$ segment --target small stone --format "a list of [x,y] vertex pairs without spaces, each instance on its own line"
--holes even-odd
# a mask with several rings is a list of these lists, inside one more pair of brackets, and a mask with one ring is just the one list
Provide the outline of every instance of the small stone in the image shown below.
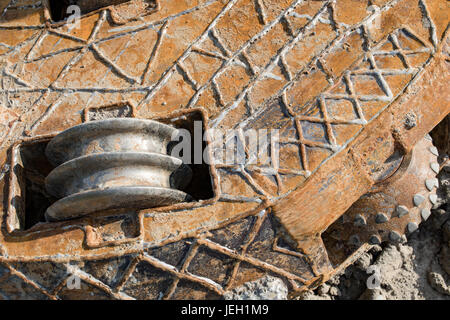
[[414,195],[413,200],[415,206],[417,207],[421,204],[422,204],[425,199],[425,197],[419,194],[415,194],[417,195]]
[[448,286],[447,285],[445,280],[442,275],[436,272],[429,272],[428,275],[428,281],[429,283],[434,289],[442,294],[446,295],[450,295],[450,287]]
[[421,215],[424,221],[426,221],[429,217],[431,215],[431,211],[429,209],[423,208],[421,211]]
[[301,292],[299,295],[299,300],[316,300],[317,298],[317,297],[314,293],[314,292],[306,290],[306,291]]
[[355,263],[356,266],[362,270],[366,270],[370,265],[371,264],[372,256],[368,253],[363,253],[358,259]]
[[407,207],[402,205],[398,206],[397,206],[396,210],[398,217],[401,217],[409,213],[409,211]]
[[366,290],[359,298],[359,300],[386,300],[386,298],[383,293],[381,289],[366,289]]
[[431,165],[430,166],[433,171],[437,174],[440,172],[440,167],[438,163],[431,163]]
[[438,149],[434,146],[431,146],[433,147],[429,147],[431,148],[429,149],[432,154],[436,156],[440,156],[439,155]]
[[412,112],[408,112],[405,117],[404,124],[406,129],[411,129],[417,125],[417,116]]
[[438,201],[438,198],[436,194],[430,194],[429,197],[430,202],[434,205],[436,205]]
[[394,231],[391,231],[389,234],[389,239],[393,242],[399,242],[401,240],[401,236],[398,232]]
[[334,287],[334,286],[330,288],[329,293],[330,295],[335,296],[340,296],[341,294],[341,293],[338,287]]
[[411,233],[412,233],[418,229],[418,225],[417,224],[413,222],[409,222],[407,226],[408,232]]
[[[379,244],[373,244],[370,250],[371,253],[374,254],[380,253],[383,249]],[[378,237],[378,241],[382,242],[379,239]]]
[[288,288],[281,279],[270,276],[266,276],[254,281],[245,283],[241,286],[233,289],[234,290],[227,291],[224,295],[225,300],[286,300],[288,295]]
[[425,182],[425,184],[428,190],[431,191],[432,191],[434,187],[436,187],[438,182],[437,179],[427,179]]
[[357,214],[355,217],[354,221],[354,225],[357,226],[363,226],[367,225],[367,223],[365,217],[360,214]]
[[381,244],[381,240],[379,236],[375,235],[372,235],[369,240],[369,243],[373,245],[377,245]]
[[386,298],[382,292],[377,291],[377,293],[376,291],[373,295],[373,300],[386,300]]
[[336,286],[340,284],[340,278],[339,276],[335,276],[329,280],[328,283],[333,286]]
[[377,214],[375,218],[376,223],[380,224],[383,223],[387,222],[389,220],[387,216],[385,214],[381,213],[377,213]]
[[323,284],[319,287],[317,292],[321,295],[324,295],[328,293],[330,289],[330,286],[327,284],[325,283]]

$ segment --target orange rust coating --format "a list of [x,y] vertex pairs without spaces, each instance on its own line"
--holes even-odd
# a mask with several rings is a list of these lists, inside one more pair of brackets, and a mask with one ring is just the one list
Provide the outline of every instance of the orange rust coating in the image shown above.
[[[252,62],[247,65],[229,63],[227,70],[206,86],[211,76],[230,55],[289,5],[291,1],[271,1],[272,7],[258,18],[252,0],[238,1],[218,23],[211,37],[219,39],[226,49],[215,47],[209,36],[204,43],[196,43],[187,59],[170,66],[194,41],[225,6],[226,1],[216,2],[162,23],[159,32],[136,33],[140,38],[131,44],[126,56],[148,61],[148,68],[139,63],[133,67],[122,57],[107,65],[114,68],[105,81],[106,93],[95,91],[96,98],[90,101],[91,91],[97,87],[98,74],[104,72],[107,55],[99,56],[98,52],[120,51],[123,38],[117,37],[115,46],[102,42],[88,47],[91,32],[100,20],[99,39],[122,33],[99,12],[83,17],[83,28],[74,31],[69,38],[62,37],[57,50],[80,46],[84,56],[56,83],[59,72],[69,59],[63,54],[53,56],[37,41],[34,49],[36,56],[30,56],[23,73],[15,75],[28,85],[46,89],[53,84],[34,107],[25,112],[20,108],[27,105],[21,100],[19,106],[8,110],[4,117],[10,133],[0,149],[0,162],[5,162],[10,143],[22,139],[22,132],[35,136],[65,129],[81,122],[80,113],[89,108],[126,100],[143,101],[136,107],[138,116],[146,118],[165,116],[175,110],[202,106],[210,119],[215,120],[249,82],[250,74],[263,66],[288,40],[289,28],[278,23],[241,54]],[[342,150],[316,171],[326,155],[327,149],[301,147],[302,156],[310,161],[307,169],[314,172],[308,179],[300,175],[285,181],[280,193],[292,193],[274,206],[283,224],[299,241],[303,235],[320,233],[371,185],[362,149],[378,161],[383,161],[396,144],[390,130],[403,122],[404,113],[414,106],[421,117],[417,127],[409,131],[396,133],[397,142],[407,147],[429,130],[448,112],[448,104],[429,104],[446,95],[445,86],[448,70],[442,57],[427,67],[421,81],[438,76],[444,79],[441,83],[423,84],[434,91],[425,93],[416,83],[417,95],[407,94],[405,102],[384,111],[380,117],[365,128],[349,148]],[[219,127],[232,128],[243,120],[248,111],[245,103],[254,103],[252,112],[261,111],[288,81],[293,83],[285,92],[287,108],[293,109],[314,98],[330,86],[328,80],[337,82],[346,69],[353,67],[364,54],[365,42],[377,42],[397,28],[407,27],[429,47],[429,30],[420,23],[422,16],[416,1],[404,0],[380,14],[381,28],[369,28],[372,39],[365,41],[368,35],[353,31],[338,41],[345,40],[343,45],[330,52],[310,43],[326,44],[334,37],[333,25],[322,22],[333,17],[337,29],[360,22],[368,15],[366,3],[345,0],[326,6],[326,2],[306,1],[293,10],[299,14],[307,14],[313,19],[322,9],[322,19],[316,19],[316,27],[305,32],[293,49],[287,51],[281,63],[288,67],[284,76],[281,69],[273,68],[271,77],[259,77],[245,101],[227,113]],[[222,193],[260,197],[261,204],[218,202],[218,195],[205,206],[187,209],[174,208],[142,212],[144,229],[141,237],[134,243],[100,248],[85,246],[87,240],[83,230],[89,219],[55,226],[55,231],[43,235],[12,239],[1,233],[0,240],[10,259],[33,259],[65,254],[61,259],[92,259],[143,250],[143,243],[158,245],[221,226],[270,206],[267,195],[278,197],[276,184],[264,175],[254,172],[244,178],[236,174],[221,174],[214,178]],[[165,19],[202,1],[161,1],[160,11],[144,18],[148,23]],[[442,12],[443,1],[427,1],[439,40],[447,21]],[[33,34],[33,29],[3,29],[0,34],[2,41],[14,45]],[[40,9],[32,9],[27,17],[18,16],[8,22],[11,27],[38,24],[44,20]],[[340,119],[334,124],[341,132],[334,141],[340,143],[353,135],[360,125],[338,126]],[[157,84],[154,94],[147,96],[139,90],[128,92],[129,84],[141,81],[143,85]],[[51,46],[59,34],[68,32],[64,26],[59,29],[53,26],[43,42]],[[291,29],[311,24],[306,18],[295,19],[287,15]],[[376,84],[361,81],[354,90],[369,91],[379,89]],[[76,92],[55,103],[60,94],[53,88],[73,88]],[[262,123],[264,128],[278,128],[278,117]],[[317,122],[317,117],[301,115],[296,122]],[[142,50],[142,43],[153,44],[158,55],[152,56],[151,50]],[[22,57],[18,54],[7,57],[7,64],[17,63]],[[190,103],[194,91],[204,85],[205,91]],[[294,166],[294,157],[287,156],[284,163],[291,170]],[[245,184],[249,177],[263,187],[255,191],[255,185]],[[382,8],[388,1],[371,1]],[[401,87],[402,81],[392,81],[392,87]],[[41,60],[48,64],[41,69],[36,66]],[[386,68],[399,67],[393,62],[388,61]],[[324,193],[318,192],[325,184],[330,189]],[[321,144],[308,140],[309,146]],[[190,33],[185,32],[186,25],[191,28]],[[215,92],[217,84],[222,93]],[[124,91],[114,93],[115,87]],[[328,123],[326,133],[332,132]],[[320,64],[314,59],[320,55]],[[32,50],[24,46],[23,51]],[[0,184],[3,191],[4,179]]]
[[[391,112],[395,125],[400,129],[399,136],[404,147],[410,150],[417,142],[422,137],[429,132],[450,112],[450,93],[448,85],[449,77],[449,58],[440,53],[431,66],[424,72],[420,80],[414,86],[410,87],[407,93],[398,103],[398,107],[394,106]],[[415,127],[410,130],[406,130],[403,125],[405,119],[404,114],[405,111],[414,113],[421,116],[419,120],[420,125]],[[429,110],[427,106],[433,106]]]
[[[397,141],[406,151],[410,150],[418,141],[444,118],[450,111],[450,93],[448,89],[448,61],[445,56],[438,54],[428,67],[410,88],[408,93],[400,98],[377,119],[368,126],[364,132],[353,141],[347,150],[341,153],[331,161],[322,166],[305,184],[274,205],[273,209],[275,214],[286,228],[292,237],[301,243],[316,234],[321,234],[346,210],[373,185],[373,181],[370,177],[370,172],[365,168],[364,161],[378,151],[380,144],[387,143],[393,146]],[[407,130],[404,125],[405,115],[409,112],[414,112],[418,117],[418,125],[411,130]],[[378,155],[378,161],[382,164],[390,155],[389,151]],[[426,106],[433,106],[432,113]]]
[[[153,296],[145,289],[160,280],[146,271],[149,265],[165,273],[165,279],[172,281],[162,299],[205,298],[205,287],[216,297],[233,287],[269,274],[281,277],[296,291],[317,286],[355,259],[357,252],[337,267],[331,265],[320,233],[373,184],[371,174],[395,148],[406,151],[448,112],[448,93],[445,89],[449,71],[443,54],[450,7],[447,0],[176,0],[135,0],[89,13],[81,18],[81,28],[69,30],[66,21],[51,23],[47,1],[29,0],[0,0],[0,178],[0,194],[6,198],[0,204],[0,273],[3,266],[51,299],[84,297],[67,291],[65,275],[39,287],[26,274],[28,268],[41,267],[46,279],[57,264],[78,260],[80,269],[75,273],[86,283],[114,298],[161,298],[159,289]],[[140,118],[165,119],[201,109],[205,128],[280,129],[280,168],[211,166],[210,174],[215,195],[205,200],[133,213],[110,211],[79,219],[55,223],[41,222],[23,230],[23,216],[7,216],[8,205],[19,208],[29,190],[15,182],[16,194],[8,194],[8,178],[28,167],[8,169],[12,146],[27,139],[34,141],[43,135],[52,135],[82,122],[109,116],[128,104],[126,114]],[[132,261],[115,287],[104,282],[103,275],[121,259]],[[403,123],[406,112],[415,112],[417,127],[404,131]],[[144,273],[152,275],[130,291],[130,283]],[[15,284],[2,274],[0,288],[9,288]],[[46,176],[26,176],[33,185]],[[142,12],[142,3],[157,3]],[[196,285],[185,287],[185,279]],[[84,293],[94,294],[92,287]]]

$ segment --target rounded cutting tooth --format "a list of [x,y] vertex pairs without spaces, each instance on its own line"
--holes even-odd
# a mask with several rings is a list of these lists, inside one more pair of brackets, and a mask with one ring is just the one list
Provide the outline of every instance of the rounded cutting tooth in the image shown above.
[[394,231],[391,231],[389,234],[389,240],[393,242],[398,242],[400,241],[402,237],[401,236],[398,232]]
[[421,211],[421,215],[424,221],[426,221],[429,217],[431,215],[431,211],[429,209],[423,208]]
[[428,190],[431,191],[436,187],[438,186],[438,180],[435,178],[431,178],[433,179],[427,179],[425,182],[425,184]]
[[369,243],[373,245],[377,245],[381,244],[381,240],[379,236],[377,235],[372,235],[369,240]]
[[400,205],[398,206],[397,206],[396,210],[398,217],[401,217],[409,213],[409,210],[406,206]]
[[375,218],[376,223],[380,224],[383,223],[387,222],[389,220],[387,216],[383,213],[377,213],[376,217]]
[[440,156],[439,155],[438,149],[434,146],[431,146],[433,147],[429,147],[431,148],[429,149],[432,154],[436,156]]
[[420,194],[416,194],[415,196],[414,194],[413,201],[415,206],[417,207],[421,205],[425,199],[425,197],[424,196]]
[[433,193],[434,194],[430,194],[429,197],[430,202],[434,205],[436,205],[438,203],[438,199],[437,195]]
[[434,162],[435,163],[431,163],[430,166],[433,171],[437,174],[440,172],[440,168],[439,164]]
[[367,225],[367,221],[366,221],[365,217],[360,214],[357,214],[355,217],[354,221],[354,225],[357,226],[363,226]]
[[418,225],[417,224],[413,222],[409,222],[407,226],[407,229],[409,233],[412,233],[418,229]]

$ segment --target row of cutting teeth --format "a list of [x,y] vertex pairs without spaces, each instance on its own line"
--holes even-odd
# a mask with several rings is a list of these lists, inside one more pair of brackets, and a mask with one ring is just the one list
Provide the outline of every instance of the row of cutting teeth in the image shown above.
[[[437,178],[426,179],[424,183],[426,188],[429,192],[428,195],[428,199],[433,208],[438,202],[438,198],[434,190],[439,187],[439,182]],[[420,208],[426,199],[424,195],[418,193],[413,196],[413,203],[415,208],[420,211],[421,220],[425,221],[430,217],[431,213],[430,209],[426,208]],[[410,209],[403,205],[398,205],[395,209],[396,217],[400,218],[410,213]],[[354,219],[354,225],[360,227],[367,225],[367,220],[362,214],[357,214]],[[378,213],[375,217],[375,222],[378,224],[382,224],[388,222],[390,218],[385,213]],[[397,242],[402,239],[402,235],[396,231],[390,230],[388,237],[391,242]],[[409,222],[406,227],[406,231],[410,234],[417,230],[419,226],[414,222]],[[369,243],[374,244],[381,244],[381,237],[377,234],[373,234],[369,239]],[[430,163],[431,170],[436,174],[438,174],[440,170],[440,165],[434,161]],[[428,150],[433,155],[437,157],[439,156],[438,150],[435,146],[431,146]],[[349,240],[350,243],[355,243],[359,241],[359,237],[356,235],[352,235]],[[433,141],[428,134],[425,138],[429,141]]]

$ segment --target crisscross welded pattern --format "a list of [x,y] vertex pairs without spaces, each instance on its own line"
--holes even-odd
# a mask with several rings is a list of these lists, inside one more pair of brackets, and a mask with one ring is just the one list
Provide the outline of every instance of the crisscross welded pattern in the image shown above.
[[[304,105],[293,105],[289,103],[288,90],[289,86],[280,92],[279,103],[272,108],[280,108],[276,116],[280,116],[275,123],[280,124],[286,123],[286,118],[290,120],[282,130],[289,135],[283,134],[280,141],[281,145],[294,145],[298,147],[298,170],[292,167],[284,167],[282,162],[279,167],[255,166],[254,164],[235,166],[224,166],[227,170],[241,173],[253,184],[260,194],[267,195],[268,191],[252,179],[248,172],[256,171],[264,175],[270,175],[275,176],[279,195],[283,189],[281,176],[297,174],[307,177],[317,168],[319,163],[311,164],[309,160],[311,156],[311,150],[323,150],[328,152],[322,161],[329,159],[332,155],[345,147],[365,125],[374,119],[381,112],[400,94],[431,56],[432,49],[428,47],[408,29],[398,29],[374,47],[365,52],[363,59],[352,69],[344,72],[343,76],[325,91]],[[268,118],[263,116],[247,127],[257,127],[262,122],[266,123]],[[239,143],[247,147],[245,139],[238,136]],[[245,148],[247,161],[256,155],[250,155]],[[410,57],[414,57],[414,63],[409,62]],[[392,50],[384,50],[390,45]],[[284,153],[282,147],[280,153]]]
[[[146,22],[121,28],[109,27],[108,11],[104,11],[83,23],[93,25],[89,33],[78,34],[64,27],[47,29],[43,26],[29,26],[30,38],[11,48],[4,56],[7,61],[16,62],[13,67],[3,68],[3,86],[1,90],[7,106],[14,110],[15,99],[10,97],[15,94],[28,95],[31,105],[24,111],[32,120],[25,130],[28,135],[38,132],[55,118],[60,108],[72,108],[87,107],[104,99],[129,98],[135,100],[142,114],[166,112],[180,107],[173,103],[155,109],[160,103],[160,96],[167,96],[180,78],[186,85],[181,92],[173,92],[168,99],[183,99],[182,108],[203,106],[202,98],[211,91],[214,100],[206,105],[212,117],[211,127],[244,127],[255,115],[266,109],[269,102],[278,96],[290,116],[295,119],[296,137],[282,142],[295,143],[299,146],[300,161],[298,166],[274,163],[270,166],[239,166],[231,169],[241,175],[259,195],[266,197],[279,196],[305,180],[318,166],[341,148],[357,131],[342,138],[336,130],[344,125],[366,125],[366,120],[359,102],[376,100],[388,103],[394,98],[389,85],[384,79],[386,74],[411,74],[417,71],[408,64],[408,55],[415,54],[417,50],[403,50],[394,34],[391,40],[395,47],[391,52],[400,56],[405,63],[406,70],[389,70],[377,68],[375,56],[386,55],[386,51],[367,52],[367,59],[371,64],[371,69],[350,71],[344,76],[348,85],[348,91],[339,94],[325,93],[315,100],[320,114],[316,117],[297,113],[289,105],[289,91],[302,80],[300,75],[320,63],[334,46],[345,38],[350,31],[363,29],[362,25],[350,26],[337,22],[334,13],[335,1],[322,1],[311,11],[309,1],[296,0],[282,8],[276,16],[270,16],[266,7],[259,2],[251,2],[261,24],[260,29],[238,47],[231,49],[222,35],[221,21],[239,5],[248,4],[244,1],[232,0],[221,6],[214,1],[205,1],[198,5],[159,20]],[[218,12],[197,36],[164,71],[157,71],[158,60],[164,60],[161,51],[167,40],[173,36],[170,27],[186,16],[201,10]],[[294,66],[287,57],[312,34],[323,28],[331,43],[300,66]],[[266,37],[273,36],[280,24],[287,39],[275,52],[268,51],[267,64],[256,64],[251,56],[251,50]],[[374,77],[385,92],[385,96],[362,95],[355,92],[354,83],[359,82],[351,78],[357,75]],[[145,40],[153,45],[137,73],[131,74],[124,62],[136,52],[128,49]],[[354,119],[342,119],[327,110],[330,101],[340,100],[349,100],[354,105],[358,116]],[[188,68],[187,61],[196,55],[200,55],[217,60],[208,72],[209,77],[204,79]],[[249,73],[249,79],[241,84],[234,97],[224,91],[226,87],[218,84],[238,67],[238,75]],[[47,76],[43,69],[58,56],[64,62],[57,73]],[[255,101],[256,90],[267,81],[272,81],[261,102]],[[321,150],[323,159],[312,164],[308,152],[308,147]],[[316,131],[323,127],[322,137],[311,138],[305,131],[310,127]],[[79,74],[91,74],[94,69],[97,77],[79,80]],[[235,111],[239,113],[238,123],[229,121]],[[262,186],[266,179],[272,180],[270,190]],[[22,125],[16,121],[12,124],[11,133]],[[15,55],[25,54],[24,61],[20,63]],[[0,30],[13,30],[11,26],[0,26]],[[85,63],[90,63],[90,67],[81,69]],[[21,45],[30,49],[20,51]],[[310,10],[310,14],[303,14],[305,10]],[[425,47],[418,50],[430,50]]]
[[[224,179],[234,174],[255,192],[243,195],[221,192],[220,201],[238,203],[257,202],[282,195],[300,184],[324,162],[340,150],[399,95],[429,59],[432,49],[409,28],[397,30],[372,48],[372,40],[365,30],[365,21],[375,16],[369,13],[365,20],[353,26],[340,23],[335,16],[335,1],[291,1],[275,14],[268,11],[263,1],[218,1],[210,0],[162,18],[119,27],[109,26],[108,10],[86,19],[87,26],[80,35],[63,27],[51,28],[30,21],[29,25],[0,24],[0,56],[2,77],[0,90],[3,106],[17,115],[0,143],[0,148],[7,148],[11,142],[25,134],[32,135],[64,128],[79,121],[79,112],[85,108],[117,99],[135,99],[141,116],[167,113],[175,109],[205,106],[212,119],[211,126],[215,128],[282,128],[280,159],[288,146],[294,146],[298,151],[290,153],[296,161],[275,163],[271,166],[252,165],[216,166]],[[148,298],[178,298],[187,283],[196,285],[194,292],[199,295],[219,295],[240,281],[240,276],[248,270],[272,273],[284,279],[296,290],[316,277],[307,256],[281,245],[273,227],[266,226],[270,215],[264,211],[259,215],[246,217],[221,229],[232,234],[233,243],[222,242],[214,232],[149,250],[141,254],[124,256],[126,268],[118,270],[113,280],[103,279],[83,264],[58,264],[63,271],[55,276],[52,282],[45,284],[24,266],[13,265],[3,253],[1,259],[0,284],[14,277],[14,283],[52,299],[73,297],[66,287],[72,273],[82,280],[84,290],[104,297],[125,299],[134,297],[133,285],[138,288],[149,287]],[[243,3],[252,3],[260,25],[244,42],[233,47],[225,39],[219,25],[223,18]],[[166,42],[177,33],[172,27],[194,12],[214,12],[205,26],[186,42],[169,63],[163,53]],[[361,36],[365,43],[358,49],[365,57],[341,74],[333,75],[326,65],[328,55],[354,32]],[[273,52],[267,48],[268,58],[264,61],[254,61],[251,53],[265,36],[274,32],[281,24],[284,34],[280,46]],[[318,73],[329,81],[308,101],[300,103],[294,95],[309,77]],[[324,45],[310,56],[299,58],[297,49],[313,34],[322,34]],[[228,73],[237,69],[248,76],[237,92],[227,93],[221,83],[231,78]],[[195,267],[200,263],[214,262],[215,255],[229,261],[227,268],[210,276]],[[140,68],[128,68],[126,62],[138,45],[146,40],[148,55],[139,62]],[[188,62],[196,56],[210,58],[207,76],[201,77]],[[41,2],[31,5],[15,0],[3,9],[2,16],[6,16],[9,10],[39,10]],[[183,90],[171,92],[169,96],[179,98],[162,104],[160,100],[175,83],[181,83]],[[436,29],[424,1],[418,1],[429,22],[431,31],[436,41]],[[245,219],[251,220],[241,233],[228,231]],[[156,290],[153,278],[160,280],[168,290]],[[302,4],[314,4],[312,12],[304,14]],[[95,78],[79,80],[80,75],[95,73]],[[163,259],[172,256],[178,256],[180,261],[171,263]],[[388,2],[381,10],[389,10],[398,0]],[[204,100],[210,90],[213,99],[206,104]],[[147,268],[151,268],[148,279],[141,276]],[[270,121],[259,121],[263,115],[275,118]],[[19,293],[13,290],[2,294],[5,299],[13,292]],[[268,230],[265,237],[257,238],[263,230]],[[246,149],[246,159],[254,156]],[[103,265],[112,265],[111,260],[106,260]],[[166,250],[164,255],[158,254],[157,250]]]
[[[22,288],[30,288],[30,292],[36,291],[43,297],[51,299],[70,298],[79,298],[85,291],[93,293],[91,298],[97,299],[104,297],[117,299],[148,298],[170,299],[175,298],[218,298],[228,289],[241,282],[243,276],[253,278],[269,273],[285,280],[296,290],[318,277],[308,266],[307,257],[295,251],[285,242],[281,241],[272,217],[268,212],[263,211],[256,215],[248,217],[221,229],[206,233],[196,238],[186,239],[157,248],[148,250],[142,254],[128,255],[122,257],[82,263],[55,263],[51,262],[11,263],[1,262],[3,266],[0,273],[0,293],[7,298],[14,298],[13,293],[4,290],[9,287],[4,285],[14,278],[23,283]],[[80,290],[70,287],[75,275],[81,282]],[[187,284],[192,292],[188,294],[180,294],[179,287]],[[212,263],[216,256],[220,257],[220,265]],[[205,268],[205,263],[211,267]],[[162,280],[164,285],[158,285]],[[82,298],[89,298],[89,294]]]

